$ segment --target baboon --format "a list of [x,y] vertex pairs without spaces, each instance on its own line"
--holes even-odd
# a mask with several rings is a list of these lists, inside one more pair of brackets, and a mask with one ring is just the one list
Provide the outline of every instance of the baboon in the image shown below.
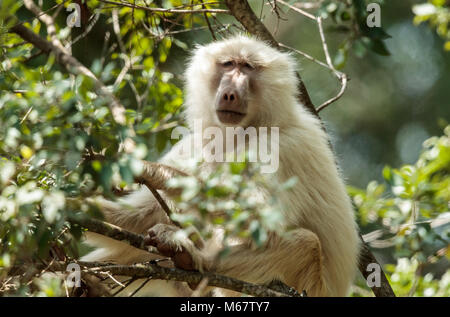
[[[213,239],[199,249],[189,238],[181,239],[174,234],[180,229],[173,225],[149,190],[144,187],[117,202],[103,201],[102,206],[105,220],[131,231],[146,235],[146,242],[158,248],[161,253],[172,256],[175,265],[181,268],[215,272],[251,282],[263,284],[278,280],[300,291],[306,290],[308,296],[347,296],[357,268],[359,249],[359,238],[352,205],[320,121],[298,101],[298,79],[296,75],[296,62],[288,53],[282,52],[255,38],[239,35],[196,48],[189,62],[185,76],[185,119],[191,128],[195,119],[202,119],[203,128],[216,127],[223,129],[227,127],[279,127],[279,166],[270,181],[282,183],[295,175],[299,181],[293,186],[279,195],[286,231],[283,235],[271,233],[265,245],[259,248],[252,248],[249,240],[232,246],[230,252],[219,258],[215,256],[222,246]],[[98,248],[84,257],[84,260],[113,262],[128,264],[151,260],[153,255],[91,232],[87,239],[88,243]],[[191,290],[185,283],[171,283],[164,281],[155,281],[160,287],[150,283],[139,293],[146,295],[189,295]],[[183,146],[192,144],[192,137],[183,138],[159,162],[183,169],[184,156]],[[206,171],[213,171],[219,163],[204,163],[200,166]],[[262,197],[267,196],[262,188]]]

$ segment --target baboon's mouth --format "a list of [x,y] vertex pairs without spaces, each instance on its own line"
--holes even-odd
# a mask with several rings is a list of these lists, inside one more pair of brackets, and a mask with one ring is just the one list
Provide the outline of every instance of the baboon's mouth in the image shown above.
[[246,115],[246,113],[243,113],[231,110],[217,110],[217,114],[220,121],[221,122],[227,124],[236,124],[240,122]]

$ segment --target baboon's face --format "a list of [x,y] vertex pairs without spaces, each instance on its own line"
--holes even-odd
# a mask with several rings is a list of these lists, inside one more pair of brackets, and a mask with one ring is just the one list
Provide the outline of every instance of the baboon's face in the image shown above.
[[245,59],[228,59],[224,61],[217,62],[216,73],[214,77],[214,82],[213,86],[216,87],[215,104],[215,109],[217,117],[222,124],[234,126],[241,124],[249,119],[249,102],[251,99],[251,90],[257,71],[255,66]]

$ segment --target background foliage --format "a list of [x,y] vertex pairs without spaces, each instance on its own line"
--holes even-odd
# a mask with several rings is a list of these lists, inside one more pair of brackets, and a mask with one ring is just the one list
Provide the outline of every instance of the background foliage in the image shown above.
[[[44,54],[7,29],[18,22],[6,18],[12,15],[45,39],[48,35],[46,27],[18,1],[2,0],[0,9],[0,295],[65,296],[60,279],[44,275],[36,278],[26,275],[17,281],[8,280],[8,269],[17,264],[29,266],[55,258],[64,259],[76,258],[86,250],[79,242],[81,228],[68,224],[67,217],[81,211],[96,215],[96,211],[84,203],[85,198],[100,194],[113,199],[117,193],[133,186],[133,177],[141,171],[140,159],[154,161],[172,146],[170,135],[172,127],[184,124],[180,109],[183,102],[182,75],[186,58],[194,44],[212,41],[211,28],[217,39],[242,30],[238,23],[227,15],[207,14],[209,27],[204,14],[163,14],[113,5],[99,1],[75,1],[82,6],[82,28],[69,28],[66,22],[68,1],[35,1],[50,14],[54,14],[58,38],[69,47],[73,55],[96,74],[126,106],[126,121],[135,128],[136,150],[129,154],[119,151],[119,144],[130,135],[127,129],[114,122],[106,100],[94,92],[92,80],[86,77],[70,75],[55,62],[55,57]],[[450,296],[449,248],[450,154],[450,93],[447,86],[450,79],[449,34],[449,2],[444,0],[422,1],[376,1],[382,8],[382,28],[366,28],[366,5],[372,1],[357,0],[289,1],[323,17],[334,65],[351,77],[348,89],[342,98],[321,113],[330,134],[353,200],[362,232],[383,263],[396,294],[402,296]],[[236,203],[228,206],[228,216],[177,220],[203,228],[205,220],[227,225],[231,234],[250,235],[260,242],[264,241],[264,229],[277,221],[275,215],[250,202],[244,191],[256,181],[250,172],[241,176],[243,169],[252,169],[240,164],[230,167],[231,181],[225,186],[217,186],[217,179],[205,180],[209,187],[201,188],[189,182],[183,184],[189,191],[180,202],[184,208],[196,207],[208,213],[217,204],[226,204],[233,196]],[[250,1],[252,6],[278,40],[321,59],[323,53],[316,25],[282,6],[265,1]],[[302,76],[316,105],[334,95],[338,84],[330,73],[305,59],[299,58]],[[187,5],[190,1],[135,1],[136,5],[170,8]],[[359,279],[353,289],[353,296],[371,296],[364,281]],[[86,151],[105,154],[106,160],[83,160]],[[205,8],[226,8],[223,4],[207,4]],[[262,213],[254,219],[255,210]],[[63,3],[62,10],[54,6]]]

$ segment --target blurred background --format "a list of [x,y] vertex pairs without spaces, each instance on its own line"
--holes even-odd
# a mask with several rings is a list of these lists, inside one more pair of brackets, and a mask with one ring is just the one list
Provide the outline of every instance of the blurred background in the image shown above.
[[[416,161],[422,147],[422,142],[432,135],[439,135],[450,119],[450,53],[443,50],[443,40],[432,30],[424,24],[417,26],[413,24],[412,6],[419,1],[386,1],[381,12],[382,26],[391,37],[385,41],[391,56],[380,56],[372,53],[360,58],[350,53],[344,70],[350,77],[348,88],[342,98],[320,113],[330,134],[344,174],[350,184],[364,188],[369,181],[375,179],[380,180],[382,168],[386,165],[397,166],[401,164],[410,164]],[[296,13],[287,13],[287,21],[280,21],[276,36],[279,41],[324,60],[317,26],[306,19],[291,17]],[[301,73],[314,103],[318,105],[336,94],[340,87],[339,82],[329,71],[300,57]],[[336,33],[328,33],[327,37],[331,52],[336,52],[342,38]],[[271,18],[267,22],[273,29],[278,22]]]

